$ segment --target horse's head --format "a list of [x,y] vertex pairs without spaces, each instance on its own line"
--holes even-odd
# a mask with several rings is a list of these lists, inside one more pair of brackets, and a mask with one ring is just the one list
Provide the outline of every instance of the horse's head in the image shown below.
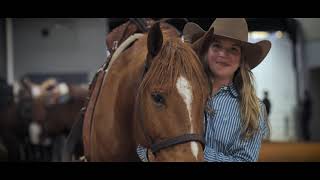
[[199,59],[189,44],[183,43],[178,36],[174,37],[164,31],[162,32],[158,22],[151,27],[148,34],[147,45],[148,52],[145,64],[145,73],[138,91],[136,115],[136,123],[138,131],[138,143],[143,145],[151,149],[154,155],[156,161],[203,161],[203,149],[204,123],[203,119],[204,107],[208,94],[208,82],[201,63]]

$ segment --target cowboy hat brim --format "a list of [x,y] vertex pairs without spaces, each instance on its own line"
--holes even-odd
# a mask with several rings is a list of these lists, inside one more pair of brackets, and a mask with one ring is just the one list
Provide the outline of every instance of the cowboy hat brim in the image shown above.
[[215,27],[211,26],[208,31],[204,31],[200,26],[194,23],[190,22],[185,25],[183,32],[184,37],[186,37],[187,41],[191,43],[192,47],[199,56],[201,56],[208,48],[211,42],[213,41],[214,37],[223,37],[238,41],[240,41],[242,45],[242,52],[251,70],[252,69],[254,68],[262,62],[270,50],[271,48],[271,42],[267,40],[260,41],[256,43],[252,43],[239,40],[231,37],[218,35],[214,34],[214,28]]
[[271,48],[271,42],[267,40],[263,40],[256,43],[252,43],[244,42],[243,47],[244,45],[243,51],[245,58],[251,70],[257,66],[264,60]]

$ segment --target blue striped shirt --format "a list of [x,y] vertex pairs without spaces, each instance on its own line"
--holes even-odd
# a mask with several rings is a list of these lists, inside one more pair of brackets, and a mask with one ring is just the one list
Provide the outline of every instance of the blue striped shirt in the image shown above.
[[[209,98],[205,112],[205,125],[206,129],[205,134],[205,139],[206,143],[204,151],[204,160],[210,162],[237,162],[241,161],[252,162],[257,161],[262,140],[267,132],[267,125],[264,118],[266,113],[264,104],[260,100],[259,128],[258,132],[253,135],[250,139],[243,139],[241,136],[241,132],[240,106],[239,95],[233,85],[221,87],[217,93]],[[146,153],[147,149],[138,145],[137,152],[142,161],[147,161]]]

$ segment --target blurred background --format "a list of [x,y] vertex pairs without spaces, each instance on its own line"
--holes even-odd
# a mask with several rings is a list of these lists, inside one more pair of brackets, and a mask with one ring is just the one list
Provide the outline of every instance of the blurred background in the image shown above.
[[[0,89],[0,161],[61,161],[61,150],[74,121],[78,118],[80,110],[86,99],[88,91],[88,85],[99,68],[105,62],[108,55],[106,37],[113,29],[126,22],[129,18],[0,18],[0,76],[1,80]],[[259,98],[265,102],[269,113],[268,118],[271,128],[271,136],[265,139],[260,156],[260,161],[320,161],[320,58],[320,19],[316,18],[247,18],[249,29],[249,42],[255,42],[268,38],[272,43],[272,47],[266,59],[258,67],[253,70],[256,80],[256,90]],[[207,30],[215,18],[181,18],[167,21],[181,31],[186,22],[194,22],[200,25],[203,29]]]

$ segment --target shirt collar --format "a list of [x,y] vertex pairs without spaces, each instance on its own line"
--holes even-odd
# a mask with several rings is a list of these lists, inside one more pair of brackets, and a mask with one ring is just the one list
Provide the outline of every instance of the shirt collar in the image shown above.
[[232,83],[226,86],[224,86],[221,88],[227,91],[231,94],[232,97],[236,98],[240,95],[239,94],[236,89],[234,84]]

